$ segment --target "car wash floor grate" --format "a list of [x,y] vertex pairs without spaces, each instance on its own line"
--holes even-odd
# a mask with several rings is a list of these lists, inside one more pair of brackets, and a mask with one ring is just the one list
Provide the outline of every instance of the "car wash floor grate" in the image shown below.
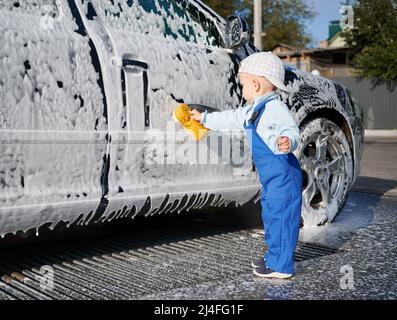
[[[72,241],[57,244],[36,246],[32,248],[19,248],[0,254],[0,299],[131,299],[180,287],[187,287],[206,282],[218,280],[252,272],[251,260],[259,256],[263,251],[262,235],[245,230],[234,230],[216,227],[205,231],[189,228],[146,232],[142,234],[126,235],[107,238]],[[310,243],[299,243],[296,252],[296,261],[300,261],[337,253],[337,249]]]

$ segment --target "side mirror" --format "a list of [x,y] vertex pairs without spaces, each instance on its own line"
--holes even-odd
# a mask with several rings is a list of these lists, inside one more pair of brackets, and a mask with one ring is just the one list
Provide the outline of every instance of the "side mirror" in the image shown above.
[[249,41],[250,37],[250,29],[248,23],[242,18],[236,15],[232,15],[227,17],[226,21],[225,32],[225,44],[227,48],[232,49],[236,49],[242,46]]

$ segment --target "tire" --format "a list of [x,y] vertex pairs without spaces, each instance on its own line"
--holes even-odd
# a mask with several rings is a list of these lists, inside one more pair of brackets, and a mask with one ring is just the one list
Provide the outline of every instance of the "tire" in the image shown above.
[[303,177],[302,194],[302,218],[304,226],[316,226],[331,222],[343,208],[346,202],[349,190],[353,177],[353,166],[351,149],[345,134],[336,124],[325,118],[317,118],[305,124],[301,129],[301,134],[300,143],[295,153],[301,165]]

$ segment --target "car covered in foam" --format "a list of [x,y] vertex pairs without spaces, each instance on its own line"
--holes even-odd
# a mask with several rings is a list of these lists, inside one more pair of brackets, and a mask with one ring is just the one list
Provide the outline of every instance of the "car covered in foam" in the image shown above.
[[[171,118],[172,111],[182,103],[193,103],[219,110],[239,108],[244,104],[237,76],[239,61],[257,50],[248,40],[249,34],[246,23],[241,18],[234,16],[224,19],[199,0],[5,0],[0,3],[0,166],[0,235],[36,229],[42,226],[53,228],[60,222],[79,225],[115,219],[201,208],[206,206],[239,205],[259,199],[260,184],[249,152],[245,152],[247,144],[243,131],[223,132],[210,132],[205,139],[195,143]],[[363,146],[362,111],[348,89],[328,79],[306,73],[286,65],[285,83],[290,92],[279,92],[279,96],[289,107],[301,131],[301,141],[295,153],[301,163],[304,176],[302,216],[304,224],[315,225],[331,221],[343,207],[348,192],[359,173]]]

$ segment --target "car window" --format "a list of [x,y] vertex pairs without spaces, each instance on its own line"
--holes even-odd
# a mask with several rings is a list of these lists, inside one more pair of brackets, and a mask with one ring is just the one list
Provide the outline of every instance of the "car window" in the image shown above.
[[[94,53],[84,29],[80,29],[70,11],[66,5],[63,11],[59,10],[63,1],[47,0],[23,0],[25,1],[0,2],[0,75],[0,128],[15,129],[66,130],[104,130],[106,121],[105,114],[105,101],[98,76],[99,66],[94,65]],[[54,16],[52,23],[42,18],[50,14]],[[48,22],[42,24],[43,20]]]
[[30,14],[40,16],[49,15],[56,16],[58,15],[57,0],[23,0],[19,1],[15,0],[0,0],[0,10],[6,10],[19,13],[26,14]]
[[119,29],[130,32],[135,32],[147,35],[178,39],[197,44],[209,46],[222,46],[223,43],[222,38],[214,22],[205,16],[197,7],[185,0],[94,0],[93,3],[98,8],[97,12],[108,27]]
[[206,17],[204,13],[198,9],[195,5],[192,4],[187,1],[180,1],[185,8],[188,14],[191,19],[197,23],[201,27],[205,34],[206,40],[206,44],[211,46],[224,47],[224,42],[214,21]]

